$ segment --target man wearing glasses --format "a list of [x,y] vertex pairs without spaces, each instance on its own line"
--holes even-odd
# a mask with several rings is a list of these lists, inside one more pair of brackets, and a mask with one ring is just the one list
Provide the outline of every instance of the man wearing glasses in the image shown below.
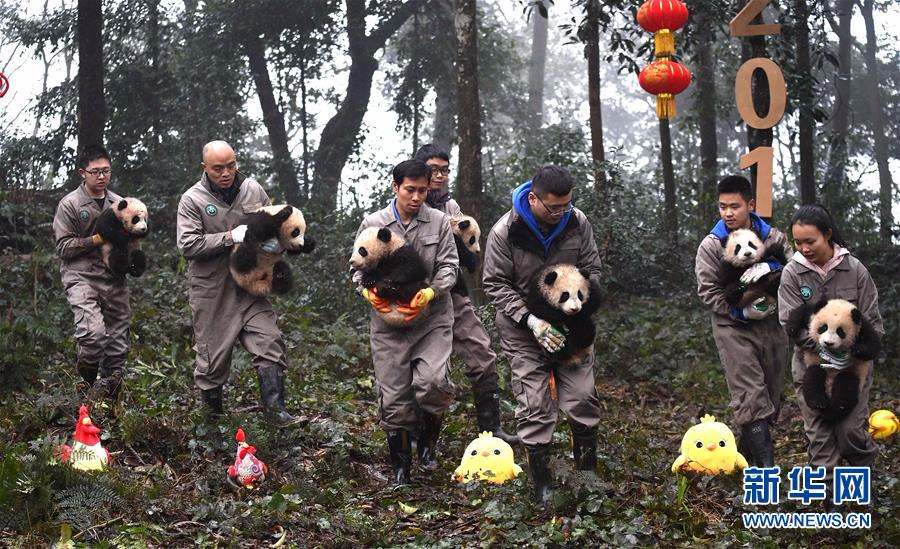
[[189,261],[189,302],[192,310],[196,358],[194,377],[204,402],[215,416],[223,413],[223,386],[228,381],[234,344],[238,338],[251,356],[258,377],[262,405],[276,425],[281,427],[301,421],[287,411],[284,401],[284,370],[287,366],[285,347],[271,304],[267,298],[252,296],[237,286],[229,271],[230,252],[234,245],[243,242],[247,227],[243,222],[246,216],[271,202],[262,185],[238,171],[234,150],[225,141],[212,141],[203,147],[201,165],[204,171],[199,181],[186,191],[180,201],[177,214],[176,241],[178,249]]
[[129,348],[129,294],[124,276],[117,276],[107,269],[101,257],[100,246],[105,242],[95,230],[97,220],[103,211],[120,200],[120,196],[107,189],[111,175],[110,155],[100,145],[88,145],[81,152],[78,162],[78,173],[82,180],[78,188],[68,194],[59,202],[53,224],[62,281],[74,316],[77,353],[77,370],[83,380],[78,385],[82,393],[93,387],[91,397],[116,397],[121,380]]
[[560,263],[571,264],[582,270],[587,270],[595,281],[600,277],[600,259],[591,226],[585,215],[572,204],[575,180],[565,168],[545,164],[532,178],[513,190],[512,208],[493,226],[487,240],[484,264],[484,290],[496,306],[496,322],[503,350],[509,358],[512,370],[512,390],[517,400],[518,435],[525,447],[537,501],[545,509],[550,507],[552,498],[552,478],[549,466],[549,449],[559,410],[566,412],[571,430],[574,459],[577,469],[594,472],[596,467],[597,425],[600,418],[599,400],[595,385],[593,367],[594,355],[591,351],[581,362],[566,366],[556,363],[551,355],[565,343],[565,335],[544,320],[529,313],[525,302],[533,279],[545,267]]
[[[491,347],[491,340],[465,291],[465,285],[458,283],[450,292],[453,310],[453,349],[464,361],[465,374],[471,382],[476,410],[476,419],[479,432],[487,430],[511,445],[518,444],[518,437],[507,433],[502,429],[499,404],[500,400],[496,367],[496,355]],[[432,170],[426,200],[428,205],[450,216],[462,213],[458,204],[449,194],[449,154],[433,144],[425,144],[415,154],[415,159],[425,162]],[[462,277],[461,271],[457,276]]]

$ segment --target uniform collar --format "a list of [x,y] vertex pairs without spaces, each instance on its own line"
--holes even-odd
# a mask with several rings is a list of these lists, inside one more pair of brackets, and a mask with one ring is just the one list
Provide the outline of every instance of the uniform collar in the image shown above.
[[[80,198],[79,206],[86,206],[92,203],[97,203],[94,201],[99,200],[92,197],[88,192],[84,183],[80,183],[78,190],[80,191]],[[105,196],[103,199],[107,205],[113,202],[112,193],[107,189],[105,192]]]

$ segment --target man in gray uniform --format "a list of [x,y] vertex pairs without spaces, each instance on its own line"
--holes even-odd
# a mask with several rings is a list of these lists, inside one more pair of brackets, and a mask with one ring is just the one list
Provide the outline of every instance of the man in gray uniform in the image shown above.
[[[721,242],[731,231],[742,228],[754,230],[767,247],[773,244],[783,247],[786,258],[793,254],[784,234],[770,226],[752,211],[756,203],[752,198],[750,181],[740,176],[730,176],[723,179],[718,186],[720,220],[699,246],[696,257],[695,270],[700,300],[711,309],[712,331],[724,370],[736,422],[741,428],[739,450],[751,465],[769,467],[774,465],[774,450],[769,426],[777,421],[781,405],[781,395],[787,358],[787,340],[774,313],[777,305],[751,305],[741,309],[732,308],[725,301],[723,288],[719,283],[723,248]],[[773,260],[750,267],[740,281],[745,284],[751,284],[767,273],[783,267]]]
[[[491,347],[491,341],[466,292],[466,286],[458,282],[450,292],[454,316],[453,329],[453,349],[463,358],[466,375],[471,381],[476,409],[476,418],[479,431],[488,431],[512,445],[518,443],[518,437],[503,430],[500,420],[498,377],[496,371],[496,355]],[[426,204],[452,217],[461,213],[458,203],[451,197],[447,188],[449,180],[449,154],[432,144],[426,144],[416,151],[415,158],[426,163],[432,170]],[[458,279],[463,274],[457,273]]]
[[102,146],[88,145],[80,154],[78,166],[82,184],[63,198],[58,205],[53,224],[62,281],[74,316],[77,348],[77,369],[84,382],[81,387],[85,389],[93,385],[99,372],[100,378],[92,393],[98,396],[116,396],[120,384],[129,348],[129,295],[125,277],[114,275],[103,263],[100,251],[103,240],[94,228],[101,212],[122,198],[107,189],[111,174],[110,156]]
[[563,366],[553,360],[552,354],[564,344],[565,336],[544,320],[530,314],[526,304],[533,280],[544,267],[560,263],[571,264],[590,272],[591,280],[598,281],[600,274],[600,260],[591,225],[585,215],[571,204],[575,179],[565,168],[545,164],[533,178],[513,191],[512,208],[493,226],[487,241],[484,264],[484,290],[496,306],[496,321],[502,349],[510,359],[512,370],[512,390],[517,400],[518,435],[525,447],[537,499],[546,509],[552,502],[552,478],[549,468],[549,448],[560,408],[566,413],[572,434],[573,455],[578,470],[594,471],[596,467],[597,427],[600,417],[599,399],[594,378],[594,350],[577,363]]
[[204,146],[202,165],[204,172],[200,180],[184,193],[179,204],[177,216],[177,247],[189,262],[189,300],[192,311],[195,340],[196,363],[194,378],[204,401],[215,415],[223,413],[223,385],[228,381],[234,344],[238,338],[250,354],[258,377],[262,404],[279,427],[301,421],[286,410],[284,400],[284,370],[288,365],[284,345],[271,304],[267,298],[252,296],[236,285],[229,271],[230,252],[234,244],[242,242],[247,229],[243,222],[247,215],[272,203],[259,182],[238,173],[234,150],[224,141],[212,141]]
[[[412,454],[409,433],[418,431],[417,452],[421,468],[434,471],[437,465],[435,452],[442,421],[442,416],[454,397],[454,388],[449,378],[449,359],[452,347],[452,313],[449,292],[457,279],[458,257],[448,220],[444,214],[424,204],[431,170],[422,161],[408,160],[397,165],[392,172],[392,188],[396,196],[387,207],[368,215],[361,223],[357,234],[369,227],[385,227],[405,240],[421,257],[429,274],[430,287],[420,291],[409,304],[409,313],[425,315],[412,326],[397,328],[388,326],[374,310],[370,312],[370,341],[379,397],[380,424],[386,431],[395,484],[409,483]],[[376,307],[382,306],[378,297],[360,288],[360,292]],[[362,278],[361,272],[353,271],[353,280],[358,286]]]

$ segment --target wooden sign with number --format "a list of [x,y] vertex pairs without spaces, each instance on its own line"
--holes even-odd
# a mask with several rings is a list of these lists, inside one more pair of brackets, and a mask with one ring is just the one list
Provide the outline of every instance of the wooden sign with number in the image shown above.
[[[773,128],[781,119],[785,111],[787,91],[783,73],[777,64],[769,59],[757,56],[748,60],[742,64],[737,73],[735,81],[735,100],[738,111],[743,121],[750,127],[762,130]],[[773,175],[774,151],[772,147],[759,146],[740,157],[740,169],[746,169],[757,164],[756,181],[756,212],[763,217],[772,217]],[[776,23],[766,24],[752,24],[753,19],[762,14],[763,9],[768,5],[769,0],[749,0],[742,10],[731,20],[730,29],[732,37],[759,36],[780,34],[781,25]],[[757,70],[765,71],[769,89],[769,103],[766,116],[760,116],[754,105],[752,93],[752,75]]]

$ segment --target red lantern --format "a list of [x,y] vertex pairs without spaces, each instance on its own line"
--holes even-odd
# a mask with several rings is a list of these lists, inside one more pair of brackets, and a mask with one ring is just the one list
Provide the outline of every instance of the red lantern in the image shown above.
[[689,70],[679,63],[667,60],[660,60],[652,63],[642,70],[639,76],[639,83],[644,90],[657,96],[657,114],[659,119],[675,117],[676,111],[675,96],[685,90],[691,82],[691,74]]
[[684,3],[679,0],[648,0],[639,9],[637,13],[637,21],[644,30],[655,33],[655,57],[668,57],[674,53],[674,40],[673,31],[679,29],[686,23],[688,16],[688,11]]
[[9,82],[6,76],[0,71],[0,97],[3,97],[9,89]]

